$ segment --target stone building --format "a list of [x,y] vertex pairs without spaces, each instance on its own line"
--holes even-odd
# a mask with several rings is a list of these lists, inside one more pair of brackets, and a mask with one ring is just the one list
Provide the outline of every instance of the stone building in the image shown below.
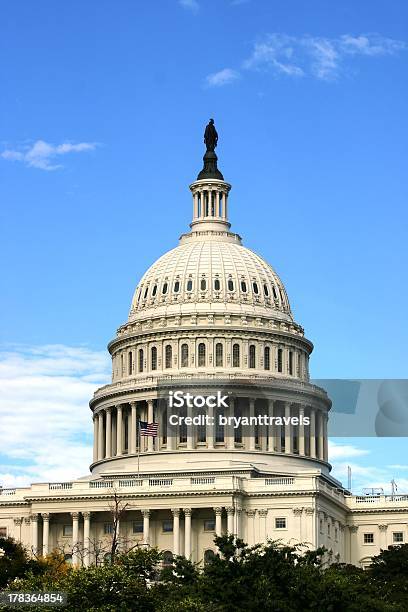
[[[120,546],[151,545],[164,550],[166,562],[175,554],[184,554],[199,563],[215,552],[214,535],[229,532],[252,544],[271,538],[291,543],[302,542],[311,547],[326,546],[328,562],[338,560],[364,566],[385,546],[407,541],[408,496],[352,496],[330,474],[327,444],[327,423],[331,403],[325,391],[309,382],[309,358],[314,347],[294,319],[283,283],[265,260],[243,245],[239,235],[230,231],[228,216],[230,186],[219,171],[214,150],[205,152],[203,170],[191,185],[193,213],[190,231],[179,238],[179,245],[159,258],[146,272],[136,288],[128,317],[108,346],[112,361],[112,382],[96,391],[90,402],[94,427],[93,461],[88,476],[69,482],[34,484],[27,488],[0,489],[0,535],[12,535],[37,554],[45,554],[54,548],[62,548],[73,563],[90,565],[108,553],[114,522],[118,523]],[[169,394],[180,390],[208,398],[220,391],[228,396],[227,406],[206,409],[182,407],[178,424],[170,424]],[[157,437],[140,436],[139,421],[159,424]],[[221,424],[231,416],[247,418],[251,425]],[[208,416],[208,423],[193,426],[187,420],[199,414]],[[119,500],[120,514],[113,509],[113,499]],[[255,422],[261,414],[270,422]]]

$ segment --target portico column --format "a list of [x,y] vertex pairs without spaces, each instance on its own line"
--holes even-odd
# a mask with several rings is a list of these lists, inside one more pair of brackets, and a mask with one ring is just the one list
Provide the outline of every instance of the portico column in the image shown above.
[[233,535],[234,531],[234,507],[231,506],[226,508],[227,514],[227,531],[228,535]]
[[103,427],[103,413],[101,410],[98,414],[98,460],[100,460],[104,458],[104,447],[103,432],[104,434]]
[[83,512],[84,524],[84,566],[87,567],[90,565],[90,522],[91,512]]
[[120,404],[116,406],[117,412],[117,420],[116,431],[117,435],[116,450],[116,455],[122,455],[123,450],[122,443],[122,428],[123,424],[122,417],[122,404],[121,406]]
[[300,404],[299,409],[299,434],[298,445],[299,455],[303,455],[304,457],[305,451],[305,429],[303,421],[304,415],[304,406]]
[[216,507],[214,508],[215,518],[215,527],[216,535],[217,537],[221,537],[222,533],[222,507]]
[[312,406],[310,409],[310,457],[312,458],[316,458],[316,419],[315,410]]
[[191,555],[191,518],[192,512],[191,508],[184,508],[185,524],[185,548],[184,555],[188,560]]
[[79,525],[79,514],[80,513],[76,512],[71,513],[72,519],[72,562],[73,566],[78,566],[78,547]]
[[93,460],[95,463],[98,459],[98,418],[95,414],[93,417],[94,429],[93,450]]
[[111,407],[107,407],[105,410],[106,415],[106,419],[105,442],[105,450],[106,448],[105,456],[108,458],[112,456],[111,432],[112,428],[111,413]]
[[43,556],[47,555],[49,551],[49,521],[50,517],[49,513],[42,513],[43,525]]
[[130,453],[135,455],[136,451],[136,434],[137,424],[136,420],[137,416],[137,406],[136,402],[131,402],[131,420],[130,443]]
[[285,402],[285,430],[284,428],[285,434],[285,453],[293,453],[292,444],[292,428],[291,424],[286,420],[291,417],[291,405],[289,402]]
[[[153,401],[154,400],[151,399],[147,400],[148,410],[148,418],[147,416],[148,423],[152,423],[154,419],[154,412]],[[148,452],[153,452],[153,438],[152,436],[148,436]]]
[[256,416],[255,415],[255,399],[253,398],[249,398],[249,414],[250,418],[249,433],[249,450],[254,452],[255,448],[255,428],[253,424],[251,424],[251,419]]
[[141,510],[143,517],[143,544],[148,545],[150,541],[150,510],[148,509],[143,509]]
[[38,514],[34,514],[29,518],[31,518],[32,532],[32,549],[33,555],[37,555],[38,553]]
[[176,508],[171,510],[173,515],[173,555],[178,556],[180,552],[179,550],[180,538],[180,509]]

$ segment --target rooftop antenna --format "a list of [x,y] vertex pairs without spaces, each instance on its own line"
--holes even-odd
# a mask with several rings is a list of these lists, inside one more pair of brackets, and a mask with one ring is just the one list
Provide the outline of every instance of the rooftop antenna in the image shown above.
[[395,493],[397,492],[398,488],[394,478],[391,481],[391,499],[394,500]]

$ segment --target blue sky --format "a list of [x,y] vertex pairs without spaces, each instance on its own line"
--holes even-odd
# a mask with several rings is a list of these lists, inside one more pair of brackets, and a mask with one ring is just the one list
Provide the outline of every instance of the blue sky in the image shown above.
[[[203,129],[209,117],[214,116],[220,139],[217,151],[224,176],[232,185],[230,215],[234,230],[242,234],[246,245],[260,253],[274,266],[286,285],[294,314],[316,346],[312,361],[312,377],[406,378],[407,226],[407,118],[408,9],[404,1],[323,2],[242,0],[164,0],[159,3],[90,1],[57,3],[44,0],[38,3],[5,1],[2,7],[0,81],[0,186],[2,249],[0,324],[3,422],[13,428],[18,414],[29,437],[36,404],[46,422],[54,409],[67,453],[44,474],[44,449],[56,439],[53,427],[42,445],[27,437],[5,444],[0,458],[0,477],[5,482],[65,474],[66,458],[75,447],[83,469],[88,462],[90,434],[89,390],[106,379],[105,347],[127,315],[133,291],[143,271],[186,230],[192,213],[188,186],[201,167]],[[407,467],[402,460],[405,441],[364,439],[336,441],[337,474],[342,476],[341,463],[362,471],[357,485],[388,481],[394,476],[408,488]],[[47,396],[33,403],[33,384]],[[63,384],[76,388],[70,404]],[[400,468],[386,468],[381,453]],[[75,426],[67,421],[75,409]]]

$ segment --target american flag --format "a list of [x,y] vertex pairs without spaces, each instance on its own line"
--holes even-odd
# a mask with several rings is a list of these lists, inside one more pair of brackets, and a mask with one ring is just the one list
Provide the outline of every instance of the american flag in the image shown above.
[[144,421],[139,421],[140,433],[141,436],[149,436],[156,437],[158,432],[158,423],[156,422],[149,423]]

